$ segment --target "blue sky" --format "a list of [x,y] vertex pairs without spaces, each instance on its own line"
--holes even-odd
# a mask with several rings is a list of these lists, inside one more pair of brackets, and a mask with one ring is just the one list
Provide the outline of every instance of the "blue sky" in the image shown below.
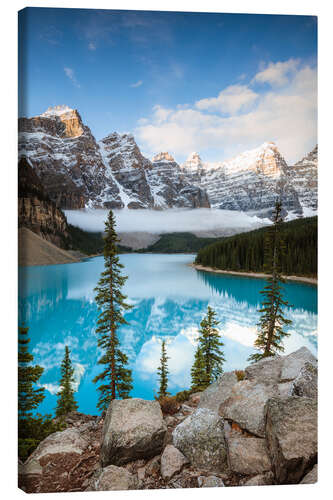
[[207,161],[222,160],[271,140],[275,142],[289,161],[297,160],[316,144],[317,99],[316,94],[317,30],[316,18],[307,16],[288,16],[154,12],[37,8],[28,8],[20,12],[20,65],[22,77],[20,83],[20,115],[35,116],[45,111],[50,105],[63,104],[78,109],[84,121],[99,140],[114,131],[133,133],[143,153],[150,157],[154,153],[167,150],[181,162],[195,149]]

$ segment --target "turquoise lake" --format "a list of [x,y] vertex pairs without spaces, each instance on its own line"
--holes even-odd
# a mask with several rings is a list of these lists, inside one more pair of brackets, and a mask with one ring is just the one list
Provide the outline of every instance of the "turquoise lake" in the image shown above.
[[[152,399],[158,386],[156,371],[160,357],[161,339],[166,339],[169,358],[169,392],[174,393],[190,386],[190,370],[193,360],[198,326],[209,304],[217,313],[222,337],[225,344],[225,371],[244,368],[248,363],[247,358],[254,351],[252,347],[256,334],[256,327],[259,317],[258,309],[261,299],[260,291],[265,284],[264,280],[199,272],[187,265],[194,260],[194,255],[124,254],[119,257],[125,267],[123,272],[129,276],[124,290],[133,309],[125,314],[129,324],[118,331],[121,344],[129,358],[134,380],[132,396]],[[40,382],[45,388],[46,396],[38,411],[42,413],[53,413],[60,374],[60,365],[66,344],[70,347],[76,378],[76,399],[82,412],[96,414],[97,392],[92,380],[101,369],[97,362],[99,356],[95,333],[98,310],[94,300],[94,289],[105,264],[102,256],[73,264],[19,268],[19,321],[29,326],[30,348],[34,356],[34,362],[44,366],[44,371]],[[317,351],[317,287],[295,283],[284,284],[286,298],[294,307],[286,309],[286,316],[294,321],[289,329],[291,335],[285,341],[285,354],[291,352],[302,346],[307,346],[315,355]]]

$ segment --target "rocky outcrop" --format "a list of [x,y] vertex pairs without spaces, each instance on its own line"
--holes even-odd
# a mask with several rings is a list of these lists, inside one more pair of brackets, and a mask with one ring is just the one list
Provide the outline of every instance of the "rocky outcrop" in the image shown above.
[[112,465],[106,467],[95,472],[95,473],[86,491],[90,491],[131,490],[138,489],[138,481],[136,476],[125,469],[121,467],[119,467]]
[[294,484],[299,483],[306,473],[313,468],[317,461],[317,403],[315,399],[294,396],[284,399],[273,398],[268,401],[266,407],[266,423],[265,427],[267,443],[272,462],[274,474],[278,484]]
[[43,238],[61,247],[67,246],[65,244],[69,237],[67,220],[63,212],[50,199],[45,191],[39,178],[35,171],[31,166],[26,158],[21,158],[18,167],[18,225],[29,229]]
[[267,451],[265,439],[261,439],[253,437],[245,437],[235,430],[227,439],[228,453],[228,462],[230,470],[238,474],[247,475],[261,474],[270,471],[272,467],[271,461]]
[[301,484],[313,484],[317,482],[318,480],[318,465],[316,464],[310,472],[304,477],[300,483]]
[[[201,393],[197,393],[183,403],[173,415],[163,415],[158,401],[147,401],[140,399],[112,400],[105,417],[90,417],[74,412],[65,418],[66,430],[51,435],[41,443],[24,464],[19,464],[20,487],[28,492],[75,491],[92,491],[137,489],[219,487],[282,484],[311,484],[317,480],[317,394],[315,390],[317,362],[313,355],[304,347],[287,356],[279,356],[261,361],[246,368],[244,380],[238,380],[235,372],[223,374],[218,381]],[[250,432],[253,422],[264,431],[261,437]],[[298,395],[290,395],[290,391],[298,391]],[[254,405],[258,405],[258,413],[254,412]],[[249,407],[249,417],[244,410]],[[198,408],[198,404],[207,406]]]
[[[89,128],[83,123],[78,111],[65,107],[50,108],[41,116],[19,119],[19,157],[26,156],[40,178],[48,196],[61,208],[72,209],[83,208],[92,199],[97,199],[105,182],[105,167],[98,145]],[[118,192],[118,188],[113,184],[112,188],[114,192]],[[98,206],[98,199],[94,205]]]
[[160,406],[158,402],[148,401],[137,398],[122,400],[113,400],[108,408],[103,429],[103,439],[101,449],[101,462],[103,466],[111,464],[116,465],[122,465],[136,459],[153,457],[161,452],[166,431],[166,426],[163,420]]
[[21,472],[19,485],[25,492],[41,492],[81,491],[84,489],[86,479],[98,468],[101,428],[94,417],[90,417],[89,422],[85,423],[77,427],[72,427],[60,432],[52,434],[42,441],[36,449],[29,457],[25,463]]
[[231,396],[232,389],[238,381],[235,372],[227,372],[222,375],[219,379],[202,392],[200,396],[200,400],[198,406],[200,408],[207,408],[213,411],[218,412],[220,405]]
[[313,398],[317,399],[318,393],[318,371],[317,366],[309,362],[306,362],[299,374],[295,379],[292,386],[291,395]]
[[190,460],[191,464],[211,472],[222,471],[227,468],[227,454],[223,419],[211,410],[200,408],[178,425],[173,432],[173,444],[177,448]]
[[167,445],[164,450],[161,456],[161,474],[164,480],[168,480],[178,472],[180,472],[182,468],[188,461],[184,455],[176,448],[172,445]]
[[[245,380],[240,381],[232,387],[230,392],[230,387],[226,388],[228,392],[229,396],[219,407],[219,414],[226,419],[235,422],[243,429],[259,437],[265,437],[265,421],[264,410],[266,402],[271,398],[276,396],[285,397],[292,394],[294,382],[307,362],[316,367],[317,362],[316,359],[307,348],[303,347],[287,356],[276,357],[260,361],[250,366],[245,369]],[[223,392],[223,385],[220,390]]]
[[265,486],[272,485],[276,484],[274,480],[274,476],[272,472],[268,472],[264,474],[260,474],[253,477],[252,478],[241,481],[240,485],[243,486]]

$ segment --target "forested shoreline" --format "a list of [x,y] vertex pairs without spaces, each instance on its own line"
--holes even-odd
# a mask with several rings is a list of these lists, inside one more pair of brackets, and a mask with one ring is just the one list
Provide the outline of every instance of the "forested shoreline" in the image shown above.
[[[264,272],[264,242],[269,228],[265,227],[260,229],[227,237],[218,242],[203,248],[199,251],[195,260],[195,264],[227,271],[260,272]],[[285,251],[281,261],[283,275],[297,275],[313,277],[317,276],[317,217],[309,217],[295,220],[283,223],[281,229],[285,246]]]

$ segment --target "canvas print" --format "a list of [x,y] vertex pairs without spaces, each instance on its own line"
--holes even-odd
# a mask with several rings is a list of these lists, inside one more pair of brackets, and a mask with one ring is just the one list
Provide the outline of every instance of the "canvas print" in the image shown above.
[[189,488],[300,485],[317,482],[317,17],[307,16],[40,8],[26,8],[19,12],[18,218],[19,246],[18,395],[18,485],[27,493]]

